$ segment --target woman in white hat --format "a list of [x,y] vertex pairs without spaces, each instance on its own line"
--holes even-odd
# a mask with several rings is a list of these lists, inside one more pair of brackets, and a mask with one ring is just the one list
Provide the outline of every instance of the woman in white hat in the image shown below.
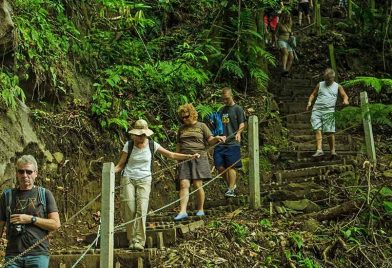
[[168,158],[179,160],[193,159],[201,156],[198,154],[184,154],[172,152],[167,150],[154,141],[148,139],[154,132],[149,129],[146,120],[140,119],[135,122],[133,129],[128,132],[131,134],[131,140],[125,143],[118,163],[115,168],[116,173],[122,171],[121,186],[121,198],[122,210],[125,221],[130,221],[136,218],[143,217],[127,225],[127,236],[130,248],[140,250],[144,249],[146,238],[146,216],[148,208],[149,198],[151,188],[153,155],[156,151]]

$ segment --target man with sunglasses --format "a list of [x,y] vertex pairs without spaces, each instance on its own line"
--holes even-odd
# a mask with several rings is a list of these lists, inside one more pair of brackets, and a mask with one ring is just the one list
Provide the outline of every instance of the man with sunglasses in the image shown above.
[[31,155],[24,155],[16,161],[16,176],[18,184],[17,188],[5,190],[1,196],[0,201],[0,238],[6,225],[7,240],[8,240],[6,251],[5,261],[7,268],[22,267],[29,267],[45,268],[49,267],[49,243],[46,239],[24,255],[17,258],[14,261],[10,262],[13,258],[24,252],[35,243],[46,236],[50,231],[54,231],[60,227],[60,222],[58,210],[53,194],[47,189],[35,186],[35,180],[38,174],[38,167],[35,158]]
[[215,166],[220,173],[229,168],[223,175],[226,181],[228,188],[224,195],[227,197],[235,197],[236,195],[234,190],[236,189],[237,173],[236,169],[242,167],[240,150],[241,134],[245,127],[245,115],[242,107],[236,104],[233,98],[233,94],[231,89],[227,87],[222,89],[222,99],[225,106],[218,112],[220,113],[223,125],[223,136],[226,136],[226,142],[217,146],[214,151],[214,162]]

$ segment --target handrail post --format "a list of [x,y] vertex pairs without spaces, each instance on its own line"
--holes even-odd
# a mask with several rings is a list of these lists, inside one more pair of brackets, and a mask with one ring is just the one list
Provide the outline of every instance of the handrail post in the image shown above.
[[101,210],[101,224],[100,255],[100,267],[113,268],[113,261],[114,253],[113,255],[114,241],[114,203],[115,189],[114,191],[115,181],[114,164],[111,162],[107,163],[104,163],[102,171],[102,187]]
[[257,116],[253,115],[249,117],[248,123],[249,131],[248,129],[249,152],[249,187],[250,203],[250,207],[254,209],[260,208],[261,204],[260,199],[260,183],[259,160],[259,129],[258,120]]
[[367,151],[367,155],[372,164],[376,164],[376,159],[375,146],[373,136],[372,126],[371,121],[371,117],[369,111],[367,91],[366,93],[365,91],[360,93],[360,97],[362,114],[364,128],[365,138],[366,147]]
[[331,44],[328,45],[329,54],[330,58],[331,68],[334,70],[335,74],[335,80],[338,81],[338,75],[336,61],[334,50],[334,46],[332,42]]

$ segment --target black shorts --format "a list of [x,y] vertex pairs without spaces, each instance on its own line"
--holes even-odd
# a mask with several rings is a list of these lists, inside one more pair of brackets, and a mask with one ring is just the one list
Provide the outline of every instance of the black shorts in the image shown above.
[[301,12],[305,14],[305,15],[309,15],[309,2],[304,2],[306,3],[299,3],[299,12]]

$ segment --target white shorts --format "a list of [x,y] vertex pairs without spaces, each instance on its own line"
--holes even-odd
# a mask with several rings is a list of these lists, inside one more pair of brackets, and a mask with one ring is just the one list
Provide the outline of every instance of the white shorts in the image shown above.
[[326,112],[312,111],[311,118],[310,122],[311,120],[312,129],[315,130],[320,130],[323,132],[328,132],[333,133],[336,131],[335,128],[335,114],[332,110],[332,112]]
[[289,45],[287,41],[279,40],[278,43],[280,49],[285,48],[290,52],[293,52],[293,48]]

